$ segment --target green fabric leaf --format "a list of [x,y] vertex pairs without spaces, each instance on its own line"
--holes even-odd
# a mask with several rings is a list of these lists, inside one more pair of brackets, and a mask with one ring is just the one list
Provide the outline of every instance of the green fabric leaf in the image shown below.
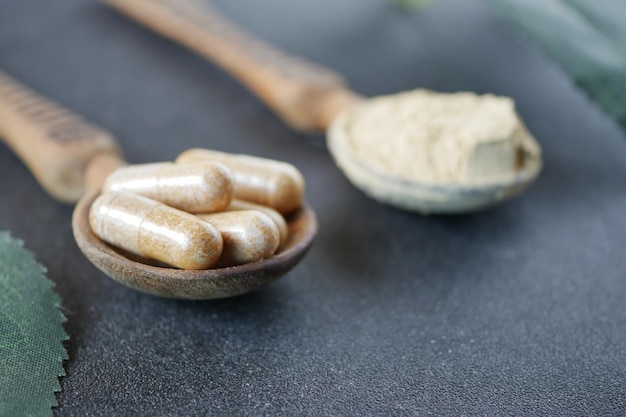
[[556,60],[565,71],[569,73],[576,82],[611,115],[618,119],[622,126],[626,126],[626,1],[622,0],[486,0],[518,25],[536,43],[550,56]]
[[57,404],[54,393],[61,390],[58,377],[65,375],[62,361],[68,357],[62,342],[69,339],[62,326],[65,318],[59,309],[60,299],[52,290],[54,284],[45,276],[45,268],[35,261],[33,254],[23,248],[23,243],[11,238],[8,232],[0,232],[0,416],[38,416],[53,415],[51,408]]

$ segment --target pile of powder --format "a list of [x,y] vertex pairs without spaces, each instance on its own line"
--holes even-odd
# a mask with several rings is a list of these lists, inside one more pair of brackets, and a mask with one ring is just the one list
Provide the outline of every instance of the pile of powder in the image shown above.
[[424,89],[387,96],[383,96],[368,100],[348,111],[343,117],[340,129],[355,158],[371,169],[385,175],[407,180],[435,184],[475,184],[505,181],[524,168],[524,161],[539,154],[539,147],[523,125],[515,111],[514,101],[509,98],[463,92],[450,94],[431,92]]

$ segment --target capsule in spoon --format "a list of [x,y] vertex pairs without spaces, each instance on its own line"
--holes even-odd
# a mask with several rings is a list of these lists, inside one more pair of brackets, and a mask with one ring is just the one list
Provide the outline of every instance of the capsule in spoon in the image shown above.
[[72,225],[75,238],[80,249],[92,263],[110,277],[126,285],[141,291],[165,297],[192,299],[204,299],[230,297],[258,289],[281,277],[297,264],[307,252],[317,231],[316,216],[306,202],[287,216],[288,237],[278,253],[261,261],[233,267],[204,270],[186,270],[158,267],[133,260],[104,242],[93,233],[89,223],[89,213],[93,203],[100,193],[99,188],[110,172],[125,164],[116,141],[110,134],[92,125],[79,116],[41,96],[4,73],[0,72],[0,137],[25,163],[45,190],[56,199],[68,203],[78,202],[73,212]]

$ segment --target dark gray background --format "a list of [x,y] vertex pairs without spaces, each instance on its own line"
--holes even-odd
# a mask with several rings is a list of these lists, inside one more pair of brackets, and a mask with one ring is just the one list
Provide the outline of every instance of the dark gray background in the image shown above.
[[114,415],[622,415],[626,413],[626,187],[626,145],[624,134],[554,65],[482,1],[441,1],[421,14],[402,13],[388,0],[298,0],[221,0],[218,5],[242,25],[277,44],[341,71],[358,91],[370,96],[421,87],[446,91],[469,90],[514,96],[521,114],[544,149],[545,168],[537,183],[522,196],[481,214],[452,217],[421,217],[373,202],[349,184],[320,145],[322,137],[304,137],[291,131],[243,88],[212,65],[95,2],[79,0],[0,0],[0,67],[116,134],[130,162],[170,160],[186,148],[202,146],[287,160],[300,168],[307,179],[307,198],[318,214],[320,232],[306,259],[284,279],[257,293],[226,300],[191,302],[160,299],[125,288],[100,273],[81,254],[73,240],[70,223],[72,209],[48,198],[14,154],[0,144],[0,228],[25,241],[56,283],[67,317],[69,357],[56,412],[59,416]]

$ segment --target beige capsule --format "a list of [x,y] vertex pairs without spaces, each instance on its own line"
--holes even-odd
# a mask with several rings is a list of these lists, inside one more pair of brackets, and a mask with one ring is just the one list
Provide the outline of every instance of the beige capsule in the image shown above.
[[177,163],[190,163],[210,160],[224,163],[233,170],[235,182],[235,198],[241,199],[268,206],[284,214],[289,213],[300,206],[304,192],[304,180],[299,170],[290,164],[269,159],[244,155],[231,154],[205,149],[191,149],[180,154],[176,160]]
[[223,209],[229,205],[233,197],[234,189],[234,180],[232,172],[226,165],[218,162],[205,161],[191,164],[176,164],[169,162],[131,165],[119,168],[109,175],[103,187],[103,192],[130,192],[142,195],[182,210],[192,213],[202,213],[218,211]]
[[138,255],[152,258],[182,269],[204,269],[210,267],[220,258],[223,247],[222,235],[211,224],[203,221],[192,215],[139,195],[128,193],[111,193],[101,194],[91,206],[89,220],[93,232],[105,242]]
[[268,215],[278,228],[281,245],[285,243],[288,237],[288,226],[283,216],[275,210],[269,207],[246,201],[237,199],[233,199],[230,205],[224,210],[227,211],[256,210]]
[[224,245],[222,255],[218,263],[219,266],[228,266],[239,265],[260,260],[271,256],[277,249],[280,241],[278,229],[270,217],[260,211],[250,210],[223,212],[197,215],[202,219],[213,225],[222,235]]

